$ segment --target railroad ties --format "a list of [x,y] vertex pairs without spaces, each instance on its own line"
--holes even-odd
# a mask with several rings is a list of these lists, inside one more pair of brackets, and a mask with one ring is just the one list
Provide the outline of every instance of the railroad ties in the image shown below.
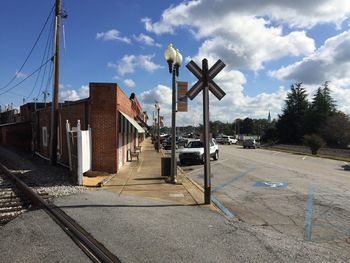
[[[46,212],[62,229],[93,262],[109,263],[121,262],[118,258],[92,236],[73,219],[66,214],[63,210],[53,204],[49,195],[41,191],[37,191],[23,182],[10,170],[0,163],[0,227],[32,207],[38,207]],[[32,202],[33,206],[29,203]]]
[[[18,190],[16,186],[4,173],[0,171],[0,227],[1,227],[15,218],[26,211],[32,207],[29,200],[23,193]],[[41,191],[39,194],[42,197],[47,200],[51,199],[46,192]]]

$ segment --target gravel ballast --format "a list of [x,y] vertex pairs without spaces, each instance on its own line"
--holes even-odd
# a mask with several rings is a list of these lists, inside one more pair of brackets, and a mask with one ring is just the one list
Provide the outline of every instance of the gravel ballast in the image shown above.
[[69,173],[69,169],[60,165],[56,166],[50,166],[49,162],[32,153],[17,151],[19,150],[0,147],[0,162],[10,169],[21,173],[17,174],[18,177],[31,187],[39,192],[47,192],[52,197],[57,197],[70,195],[82,192],[88,188],[80,186],[75,185],[73,178]]

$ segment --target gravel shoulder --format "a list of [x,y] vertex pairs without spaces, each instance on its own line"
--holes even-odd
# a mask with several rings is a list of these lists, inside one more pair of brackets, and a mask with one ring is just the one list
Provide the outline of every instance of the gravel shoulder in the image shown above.
[[19,151],[15,149],[4,148],[0,146],[0,162],[2,163],[10,169],[22,172],[16,176],[38,191],[46,192],[53,197],[65,196],[81,192],[81,191],[86,190],[86,187],[78,186],[74,185],[74,184],[67,168],[60,166],[50,166],[47,161],[31,153]]

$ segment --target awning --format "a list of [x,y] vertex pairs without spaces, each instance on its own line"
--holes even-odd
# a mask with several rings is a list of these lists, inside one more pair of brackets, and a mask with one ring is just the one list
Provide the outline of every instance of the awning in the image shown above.
[[147,130],[149,129],[149,127],[146,122],[145,122],[138,116],[136,116],[136,120],[141,127]]
[[120,111],[119,112],[136,128],[136,129],[138,132],[139,133],[145,133],[145,130],[132,118],[126,114]]

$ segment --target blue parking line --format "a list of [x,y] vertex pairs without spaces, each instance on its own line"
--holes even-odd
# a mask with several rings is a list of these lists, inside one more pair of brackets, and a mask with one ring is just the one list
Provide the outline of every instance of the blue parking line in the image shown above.
[[216,187],[212,190],[212,193],[216,192],[229,185],[240,179],[245,176],[252,172],[257,168],[253,167],[237,176],[222,184]]
[[211,195],[211,200],[224,214],[227,218],[231,219],[235,217],[233,213],[224,206],[214,195]]
[[311,184],[310,183],[308,190],[308,196],[307,203],[306,214],[304,230],[304,240],[310,241],[311,239],[312,224],[313,208],[313,198],[315,190],[315,186]]

